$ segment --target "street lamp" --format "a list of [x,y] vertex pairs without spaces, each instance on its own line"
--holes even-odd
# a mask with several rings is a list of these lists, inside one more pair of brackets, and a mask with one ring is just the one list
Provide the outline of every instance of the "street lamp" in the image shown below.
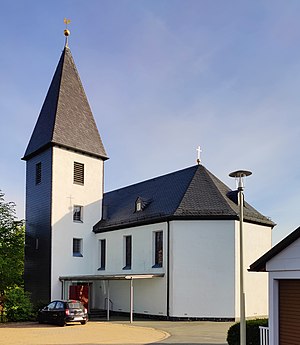
[[239,210],[240,232],[240,345],[246,345],[246,331],[245,308],[245,302],[244,281],[244,274],[243,251],[243,213],[244,197],[243,192],[244,188],[243,181],[245,177],[250,176],[252,172],[244,170],[239,170],[233,172],[229,174],[230,177],[234,177],[238,182]]

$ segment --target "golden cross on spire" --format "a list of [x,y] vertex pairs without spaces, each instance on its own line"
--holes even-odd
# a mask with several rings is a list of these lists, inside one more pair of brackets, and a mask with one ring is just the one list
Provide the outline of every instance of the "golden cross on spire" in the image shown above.
[[65,45],[65,47],[68,47],[68,36],[70,35],[70,31],[68,29],[68,24],[70,24],[71,20],[66,18],[64,18],[64,22],[66,25],[66,29],[64,30],[64,34],[66,38]]

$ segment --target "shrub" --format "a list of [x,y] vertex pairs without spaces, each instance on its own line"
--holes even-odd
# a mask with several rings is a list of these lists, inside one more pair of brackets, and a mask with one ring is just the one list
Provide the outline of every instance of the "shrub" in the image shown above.
[[[247,320],[246,323],[246,345],[260,345],[260,341],[259,326],[264,326],[264,327],[268,326],[268,319],[256,319],[254,320]],[[240,323],[235,324],[229,328],[227,335],[227,341],[229,345],[239,345],[240,343]]]
[[16,286],[11,288],[7,291],[5,296],[4,313],[6,321],[24,321],[32,319],[32,305],[29,297],[29,293],[25,292],[21,287]]

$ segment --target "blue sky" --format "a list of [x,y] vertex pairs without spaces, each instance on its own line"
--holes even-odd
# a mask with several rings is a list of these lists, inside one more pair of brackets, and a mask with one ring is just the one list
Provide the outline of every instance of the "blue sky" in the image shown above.
[[6,195],[6,200],[16,201],[18,217],[24,218],[25,163],[21,160],[36,121],[64,45],[64,16],[71,19],[69,44],[86,92],[104,144],[110,158],[105,164],[105,191],[110,190],[194,165],[197,157],[196,146],[202,146],[202,164],[230,187],[235,189],[235,181],[227,176],[231,171],[239,169],[251,170],[254,174],[246,180],[245,193],[247,201],[277,224],[273,231],[273,243],[277,242],[300,225],[300,176],[298,145],[300,126],[300,1],[186,0],[129,0],[19,1],[1,0],[0,41],[1,48],[0,63],[0,114],[1,118],[0,137],[0,188]]

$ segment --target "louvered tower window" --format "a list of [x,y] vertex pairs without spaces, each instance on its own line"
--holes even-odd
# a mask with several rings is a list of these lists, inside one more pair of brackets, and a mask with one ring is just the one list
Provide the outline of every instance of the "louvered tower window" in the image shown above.
[[74,162],[74,183],[77,184],[83,185],[84,183],[84,164],[76,162]]

